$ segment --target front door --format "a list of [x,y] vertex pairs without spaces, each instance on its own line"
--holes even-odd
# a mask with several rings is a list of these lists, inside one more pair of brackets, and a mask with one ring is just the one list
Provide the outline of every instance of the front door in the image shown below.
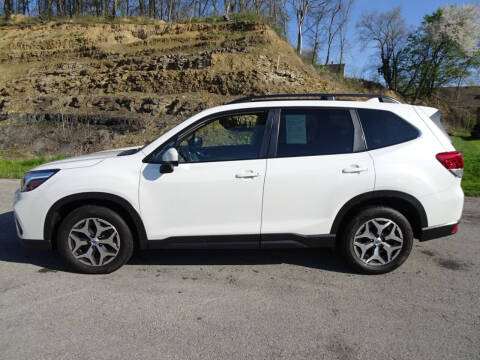
[[179,154],[179,165],[170,173],[160,173],[160,164],[146,164],[142,171],[140,183],[140,208],[149,240],[162,240],[190,246],[200,243],[213,242],[218,243],[219,247],[235,244],[239,246],[258,246],[261,223],[261,216],[263,188],[266,166],[264,138],[268,114],[267,110],[247,113],[232,113],[204,121],[201,125],[191,128],[159,149],[157,158],[161,158],[161,153],[171,146],[175,147]]

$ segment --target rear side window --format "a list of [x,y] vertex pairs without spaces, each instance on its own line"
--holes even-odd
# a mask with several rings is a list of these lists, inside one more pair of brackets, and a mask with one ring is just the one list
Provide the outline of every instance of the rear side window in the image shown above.
[[408,141],[417,138],[419,135],[419,131],[413,126],[395,114],[388,111],[364,109],[358,109],[358,112],[366,139],[367,146],[369,150],[376,149],[393,145]]
[[277,151],[277,157],[287,157],[321,155],[349,153],[353,152],[354,140],[354,128],[349,111],[344,109],[319,109],[289,108],[282,110],[281,115]]

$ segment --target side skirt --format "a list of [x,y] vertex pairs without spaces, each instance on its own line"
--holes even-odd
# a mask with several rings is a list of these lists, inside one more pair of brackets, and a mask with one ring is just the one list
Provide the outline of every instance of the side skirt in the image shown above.
[[272,234],[252,235],[223,235],[201,236],[191,236],[171,237],[160,240],[147,240],[147,249],[248,249],[271,248],[310,248],[333,247],[335,242],[335,234],[305,236],[296,234]]

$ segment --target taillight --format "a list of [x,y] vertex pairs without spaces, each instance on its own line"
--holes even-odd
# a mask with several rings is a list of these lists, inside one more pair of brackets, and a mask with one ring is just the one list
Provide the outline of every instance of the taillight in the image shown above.
[[437,154],[436,157],[439,162],[454,175],[458,177],[462,177],[464,165],[462,153],[455,151],[452,152],[446,152]]
[[458,230],[458,224],[456,224],[451,231],[452,234],[456,233]]

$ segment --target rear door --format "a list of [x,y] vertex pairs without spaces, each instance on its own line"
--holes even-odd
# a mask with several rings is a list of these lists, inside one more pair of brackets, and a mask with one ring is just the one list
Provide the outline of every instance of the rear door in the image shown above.
[[274,129],[279,135],[272,138],[265,182],[262,221],[262,246],[268,246],[267,240],[277,244],[289,239],[306,237],[310,240],[309,245],[315,246],[316,236],[320,236],[318,241],[322,241],[320,235],[329,234],[335,217],[341,207],[353,197],[373,190],[375,177],[372,159],[365,150],[365,143],[360,123],[354,110],[339,108],[298,108],[282,108],[274,124]]

